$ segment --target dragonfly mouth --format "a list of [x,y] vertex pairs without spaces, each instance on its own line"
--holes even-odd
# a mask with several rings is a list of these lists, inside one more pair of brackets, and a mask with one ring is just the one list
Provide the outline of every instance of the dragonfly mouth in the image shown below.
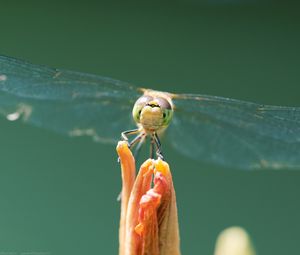
[[160,108],[160,107],[157,103],[151,102],[146,105],[149,106],[153,108],[157,107]]

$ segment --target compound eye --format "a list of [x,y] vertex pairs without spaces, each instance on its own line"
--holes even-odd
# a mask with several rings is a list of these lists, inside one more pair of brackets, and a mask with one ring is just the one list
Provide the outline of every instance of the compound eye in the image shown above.
[[145,106],[146,105],[151,101],[153,100],[153,97],[152,96],[145,95],[141,96],[136,102],[135,105],[141,105]]
[[156,101],[159,105],[162,111],[163,115],[163,124],[164,126],[168,126],[169,125],[173,115],[173,111],[172,107],[170,103],[167,99],[159,97],[155,99]]
[[160,97],[159,97],[155,99],[162,110],[166,109],[167,110],[172,110],[172,107],[168,100],[164,98]]
[[164,126],[168,126],[170,124],[173,114],[173,110],[171,109],[162,109],[163,113],[163,124]]
[[135,102],[132,113],[134,119],[138,124],[140,120],[140,115],[143,108],[144,107],[150,102],[153,100],[153,97],[147,95],[143,95]]

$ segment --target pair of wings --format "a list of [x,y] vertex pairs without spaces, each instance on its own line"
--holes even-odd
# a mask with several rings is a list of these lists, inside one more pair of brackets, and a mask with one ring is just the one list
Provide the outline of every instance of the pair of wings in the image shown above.
[[[300,169],[300,108],[292,107],[269,106],[231,99],[213,96],[189,94],[172,94],[175,107],[174,117],[165,134],[170,143],[178,150],[184,154],[200,160],[234,168],[249,169],[271,168]],[[26,122],[72,136],[90,136],[96,141],[106,143],[115,143],[120,137],[121,132],[135,127],[131,115],[132,107],[137,98],[142,95],[142,90],[128,83],[100,76],[34,65],[24,61],[0,55],[0,114],[11,120],[21,119]]]

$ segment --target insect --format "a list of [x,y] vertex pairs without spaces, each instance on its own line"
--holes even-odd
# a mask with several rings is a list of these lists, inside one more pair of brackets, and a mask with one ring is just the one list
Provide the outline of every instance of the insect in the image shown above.
[[[163,157],[161,148],[160,137],[165,133],[166,141],[170,143],[180,152],[193,158],[227,167],[243,169],[260,169],[264,168],[277,169],[300,169],[300,108],[296,107],[271,106],[220,97],[197,94],[176,94],[139,88],[128,83],[100,76],[36,65],[20,60],[0,55],[0,114],[12,121],[19,119],[34,125],[72,136],[91,136],[95,141],[105,143],[115,143],[122,132],[122,139],[128,140],[129,135],[137,135],[129,142],[130,146],[137,144],[137,148],[141,145],[147,136],[151,138],[153,155],[155,146],[157,157]],[[133,124],[132,119],[136,122],[137,128],[132,130]]]
[[163,159],[161,148],[161,144],[159,136],[168,126],[172,120],[173,112],[173,108],[174,108],[171,97],[172,97],[170,93],[156,91],[152,90],[143,89],[144,94],[135,102],[132,112],[132,116],[138,127],[137,129],[130,130],[122,132],[122,136],[123,140],[128,141],[128,135],[134,134],[138,134],[129,144],[130,148],[138,142],[138,146],[136,152],[138,152],[146,137],[149,136],[151,137],[151,142],[150,157],[153,158],[154,154],[155,147],[157,148],[156,153],[157,157]]

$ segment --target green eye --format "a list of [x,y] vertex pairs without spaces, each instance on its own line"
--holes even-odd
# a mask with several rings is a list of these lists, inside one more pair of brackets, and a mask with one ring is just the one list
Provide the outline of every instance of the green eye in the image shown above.
[[144,105],[137,104],[135,104],[132,112],[132,115],[134,119],[138,124],[140,120],[140,116],[143,106]]
[[138,99],[134,105],[132,112],[132,115],[135,121],[135,122],[139,123],[140,119],[140,115],[143,108],[146,104],[152,100],[153,100],[153,97],[145,95],[143,95]]
[[164,109],[163,112],[163,125],[165,126],[169,125],[170,122],[172,118],[173,114],[173,110],[171,109]]

